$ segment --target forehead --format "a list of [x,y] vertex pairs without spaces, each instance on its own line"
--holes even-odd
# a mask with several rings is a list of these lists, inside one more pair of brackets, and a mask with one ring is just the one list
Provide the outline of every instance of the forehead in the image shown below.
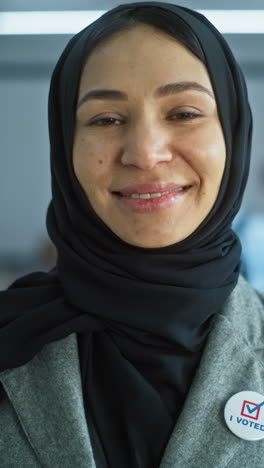
[[209,74],[204,64],[186,47],[174,38],[163,32],[153,27],[146,25],[139,25],[127,31],[118,32],[95,48],[87,59],[81,78],[80,85],[80,91],[84,90],[88,87],[103,86],[132,85],[140,80],[143,86],[144,82],[148,88],[164,82],[190,80],[199,82],[212,90]]

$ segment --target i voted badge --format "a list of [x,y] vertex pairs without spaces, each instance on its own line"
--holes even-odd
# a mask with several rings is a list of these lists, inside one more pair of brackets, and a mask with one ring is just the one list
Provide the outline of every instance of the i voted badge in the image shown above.
[[256,392],[250,391],[243,391],[234,395],[227,401],[224,412],[224,418],[229,429],[238,437],[245,440],[254,441],[264,439],[264,396]]

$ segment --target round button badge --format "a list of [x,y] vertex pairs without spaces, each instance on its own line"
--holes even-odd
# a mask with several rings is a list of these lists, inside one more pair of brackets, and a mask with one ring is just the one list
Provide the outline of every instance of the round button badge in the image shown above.
[[238,437],[245,440],[254,441],[264,439],[264,396],[256,392],[250,391],[243,391],[234,395],[227,401],[224,412],[224,418],[229,429]]

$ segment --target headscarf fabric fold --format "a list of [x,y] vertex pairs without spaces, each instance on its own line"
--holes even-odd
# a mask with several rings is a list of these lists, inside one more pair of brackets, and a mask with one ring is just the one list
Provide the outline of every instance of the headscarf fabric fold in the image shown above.
[[[167,442],[181,409],[214,319],[236,285],[239,276],[241,248],[239,240],[232,230],[232,222],[240,207],[248,176],[250,158],[252,123],[244,78],[225,40],[204,16],[187,8],[156,2],[142,2],[121,5],[110,11],[72,38],[59,59],[52,76],[49,99],[49,124],[51,151],[52,197],[47,214],[47,228],[58,254],[56,267],[48,273],[36,272],[15,281],[6,292],[0,292],[0,371],[22,365],[31,360],[44,345],[77,332],[86,415],[91,428],[93,446],[99,458],[109,467],[153,468],[158,466]],[[95,40],[98,28],[110,21],[112,16],[145,7],[163,9],[181,18],[192,30],[198,39],[203,51],[216,98],[227,149],[226,167],[217,200],[207,218],[188,238],[174,245],[157,249],[146,249],[127,244],[117,237],[94,212],[73,171],[72,154],[76,104],[80,77],[85,59]]]

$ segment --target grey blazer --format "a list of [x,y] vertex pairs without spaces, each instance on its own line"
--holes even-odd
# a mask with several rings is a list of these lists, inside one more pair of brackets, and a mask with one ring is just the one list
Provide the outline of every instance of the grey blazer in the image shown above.
[[[223,414],[226,401],[235,393],[245,390],[251,390],[264,394],[264,297],[257,293],[240,277],[239,283],[229,298],[220,315],[216,318],[194,380],[179,418],[165,450],[160,468],[252,468],[264,466],[264,440],[254,441],[247,441],[240,439],[231,433],[225,423]],[[0,373],[0,381],[5,389],[4,396],[0,402],[0,468],[96,468],[84,411],[76,334],[74,333],[64,339],[48,344],[26,365]]]

